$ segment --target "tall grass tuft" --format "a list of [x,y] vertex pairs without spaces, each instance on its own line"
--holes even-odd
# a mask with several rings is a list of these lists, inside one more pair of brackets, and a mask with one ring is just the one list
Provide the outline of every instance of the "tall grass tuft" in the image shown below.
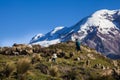
[[13,62],[8,62],[10,63],[6,63],[6,65],[5,65],[3,73],[4,75],[5,76],[9,78],[15,69],[15,66]]
[[20,80],[25,80],[25,73],[30,69],[31,63],[30,65],[31,60],[28,58],[22,58],[24,59],[19,59],[17,63],[17,67],[16,65],[17,69],[17,78]]
[[34,55],[33,53],[32,59],[32,63],[38,62],[42,60],[42,56],[41,58],[40,54],[35,53]]
[[52,66],[50,70],[50,75],[54,77],[58,77],[59,76],[58,67],[56,66]]

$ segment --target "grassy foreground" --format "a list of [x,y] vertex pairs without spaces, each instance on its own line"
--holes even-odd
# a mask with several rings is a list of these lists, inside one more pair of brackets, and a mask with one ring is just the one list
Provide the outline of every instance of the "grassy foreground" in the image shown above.
[[[77,52],[75,49],[75,43],[73,42],[65,42],[67,43],[62,43],[54,45],[52,45],[46,48],[43,48],[38,45],[29,46],[27,45],[13,45],[13,47],[8,47],[0,48],[0,80],[119,80],[120,78],[120,60],[112,60],[105,57],[93,49],[91,49],[85,46],[81,46],[82,51]],[[51,59],[51,57],[53,53],[57,53],[58,57],[56,62],[52,62]]]

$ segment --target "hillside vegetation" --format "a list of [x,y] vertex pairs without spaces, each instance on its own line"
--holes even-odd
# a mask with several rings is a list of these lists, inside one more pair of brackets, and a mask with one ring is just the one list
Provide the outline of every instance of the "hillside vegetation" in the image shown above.
[[[112,60],[108,58],[105,57],[99,53],[95,51],[95,50],[83,45],[81,47],[82,51],[76,51],[74,42],[69,41],[69,42],[52,45],[46,48],[43,48],[39,45],[34,45],[30,46],[30,45],[19,44],[15,44],[11,47],[1,47],[0,50],[0,80],[119,80],[120,78],[120,60]],[[56,62],[52,62],[51,58],[53,54],[53,53],[57,53],[58,58],[57,58]]]

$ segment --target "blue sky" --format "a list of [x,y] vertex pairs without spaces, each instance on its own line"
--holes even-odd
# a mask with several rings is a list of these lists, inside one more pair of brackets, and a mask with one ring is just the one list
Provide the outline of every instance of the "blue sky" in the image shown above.
[[120,9],[120,0],[0,0],[0,46],[10,46],[14,43],[29,43],[30,39],[35,35],[39,33],[43,33],[44,34],[56,27],[59,26],[65,26],[69,27],[73,25],[79,21],[83,18],[90,15],[91,14],[96,11],[102,9],[111,9],[109,10],[116,9]]

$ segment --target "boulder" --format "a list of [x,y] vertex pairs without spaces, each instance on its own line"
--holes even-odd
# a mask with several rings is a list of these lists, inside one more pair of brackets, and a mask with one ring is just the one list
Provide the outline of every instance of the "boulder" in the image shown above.
[[74,59],[76,61],[80,61],[80,58],[78,57]]
[[91,58],[89,59],[95,60],[96,59],[93,54],[87,54],[87,57]]
[[19,55],[19,52],[14,52],[15,51],[11,52],[14,54],[12,55]]
[[10,47],[3,47],[1,53],[5,55],[11,55],[12,53],[12,48]]
[[113,64],[116,68],[118,66],[118,62],[115,60],[113,60]]
[[81,58],[77,57],[77,61],[80,61],[80,59]]
[[101,69],[105,70],[107,68],[103,65],[102,64]]
[[110,69],[109,65],[108,67],[107,65],[106,69]]
[[116,68],[113,69],[114,74],[119,75],[120,77],[120,69],[118,68],[114,69]]
[[100,69],[101,69],[101,64],[95,64],[93,67],[93,68]]
[[29,55],[33,53],[33,50],[31,46],[30,45],[22,44],[14,44],[12,48],[12,51],[17,52],[21,55]]
[[111,69],[107,69],[109,70],[105,70],[101,72],[101,75],[104,76],[108,76],[113,74],[113,70]]
[[83,60],[87,59],[87,57],[81,54],[79,57],[82,61]]

